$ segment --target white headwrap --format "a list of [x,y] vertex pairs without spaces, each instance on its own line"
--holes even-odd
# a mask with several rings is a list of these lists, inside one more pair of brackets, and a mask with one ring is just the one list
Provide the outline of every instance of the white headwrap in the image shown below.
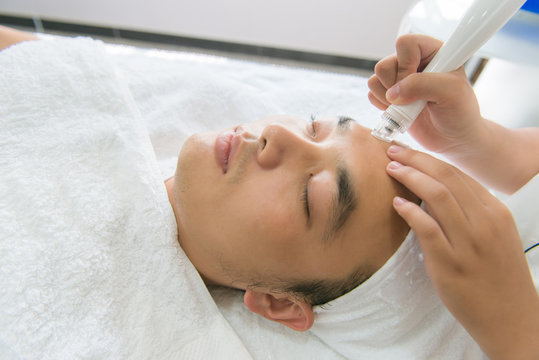
[[368,280],[350,292],[322,306],[315,307],[315,323],[311,331],[335,350],[348,358],[355,359],[478,359],[484,355],[474,341],[447,310],[436,293],[426,273],[423,262],[423,254],[413,231],[411,231],[393,256]]

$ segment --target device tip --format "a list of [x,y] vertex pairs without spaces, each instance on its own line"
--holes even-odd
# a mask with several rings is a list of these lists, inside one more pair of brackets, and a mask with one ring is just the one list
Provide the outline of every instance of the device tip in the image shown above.
[[386,142],[390,142],[394,140],[398,134],[400,129],[400,125],[391,118],[385,111],[382,115],[382,120],[375,129],[370,133],[375,137]]

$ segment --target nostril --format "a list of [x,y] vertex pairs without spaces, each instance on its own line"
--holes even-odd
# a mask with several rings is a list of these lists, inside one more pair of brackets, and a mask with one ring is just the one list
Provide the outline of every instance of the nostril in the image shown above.
[[263,140],[262,138],[262,150],[264,150],[266,146],[267,142],[268,141],[264,138]]

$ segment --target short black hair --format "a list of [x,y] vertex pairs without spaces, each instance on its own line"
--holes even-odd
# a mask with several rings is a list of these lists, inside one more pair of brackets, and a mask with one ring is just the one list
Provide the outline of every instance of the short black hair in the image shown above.
[[283,280],[254,282],[247,287],[249,288],[266,287],[276,292],[289,294],[313,306],[325,304],[351,291],[371,277],[374,272],[365,266],[360,266],[348,276],[344,279],[334,280],[325,279],[311,280]]
[[285,290],[288,293],[294,294],[312,306],[325,304],[351,291],[364,282],[373,274],[369,271],[365,271],[365,267],[360,267],[344,280],[308,280],[298,281],[289,285]]

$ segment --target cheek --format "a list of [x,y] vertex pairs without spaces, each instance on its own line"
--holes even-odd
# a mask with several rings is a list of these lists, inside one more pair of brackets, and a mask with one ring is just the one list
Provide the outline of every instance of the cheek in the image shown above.
[[218,222],[222,227],[221,235],[227,237],[222,241],[228,241],[234,244],[237,256],[242,256],[252,259],[254,266],[263,265],[268,266],[272,262],[283,257],[283,255],[290,251],[294,243],[293,239],[298,237],[296,214],[290,207],[292,202],[288,200],[290,196],[278,182],[273,182],[259,187],[260,181],[257,185],[252,187],[247,184],[239,185],[238,191],[230,192],[234,201],[229,201],[218,214],[219,218]]

